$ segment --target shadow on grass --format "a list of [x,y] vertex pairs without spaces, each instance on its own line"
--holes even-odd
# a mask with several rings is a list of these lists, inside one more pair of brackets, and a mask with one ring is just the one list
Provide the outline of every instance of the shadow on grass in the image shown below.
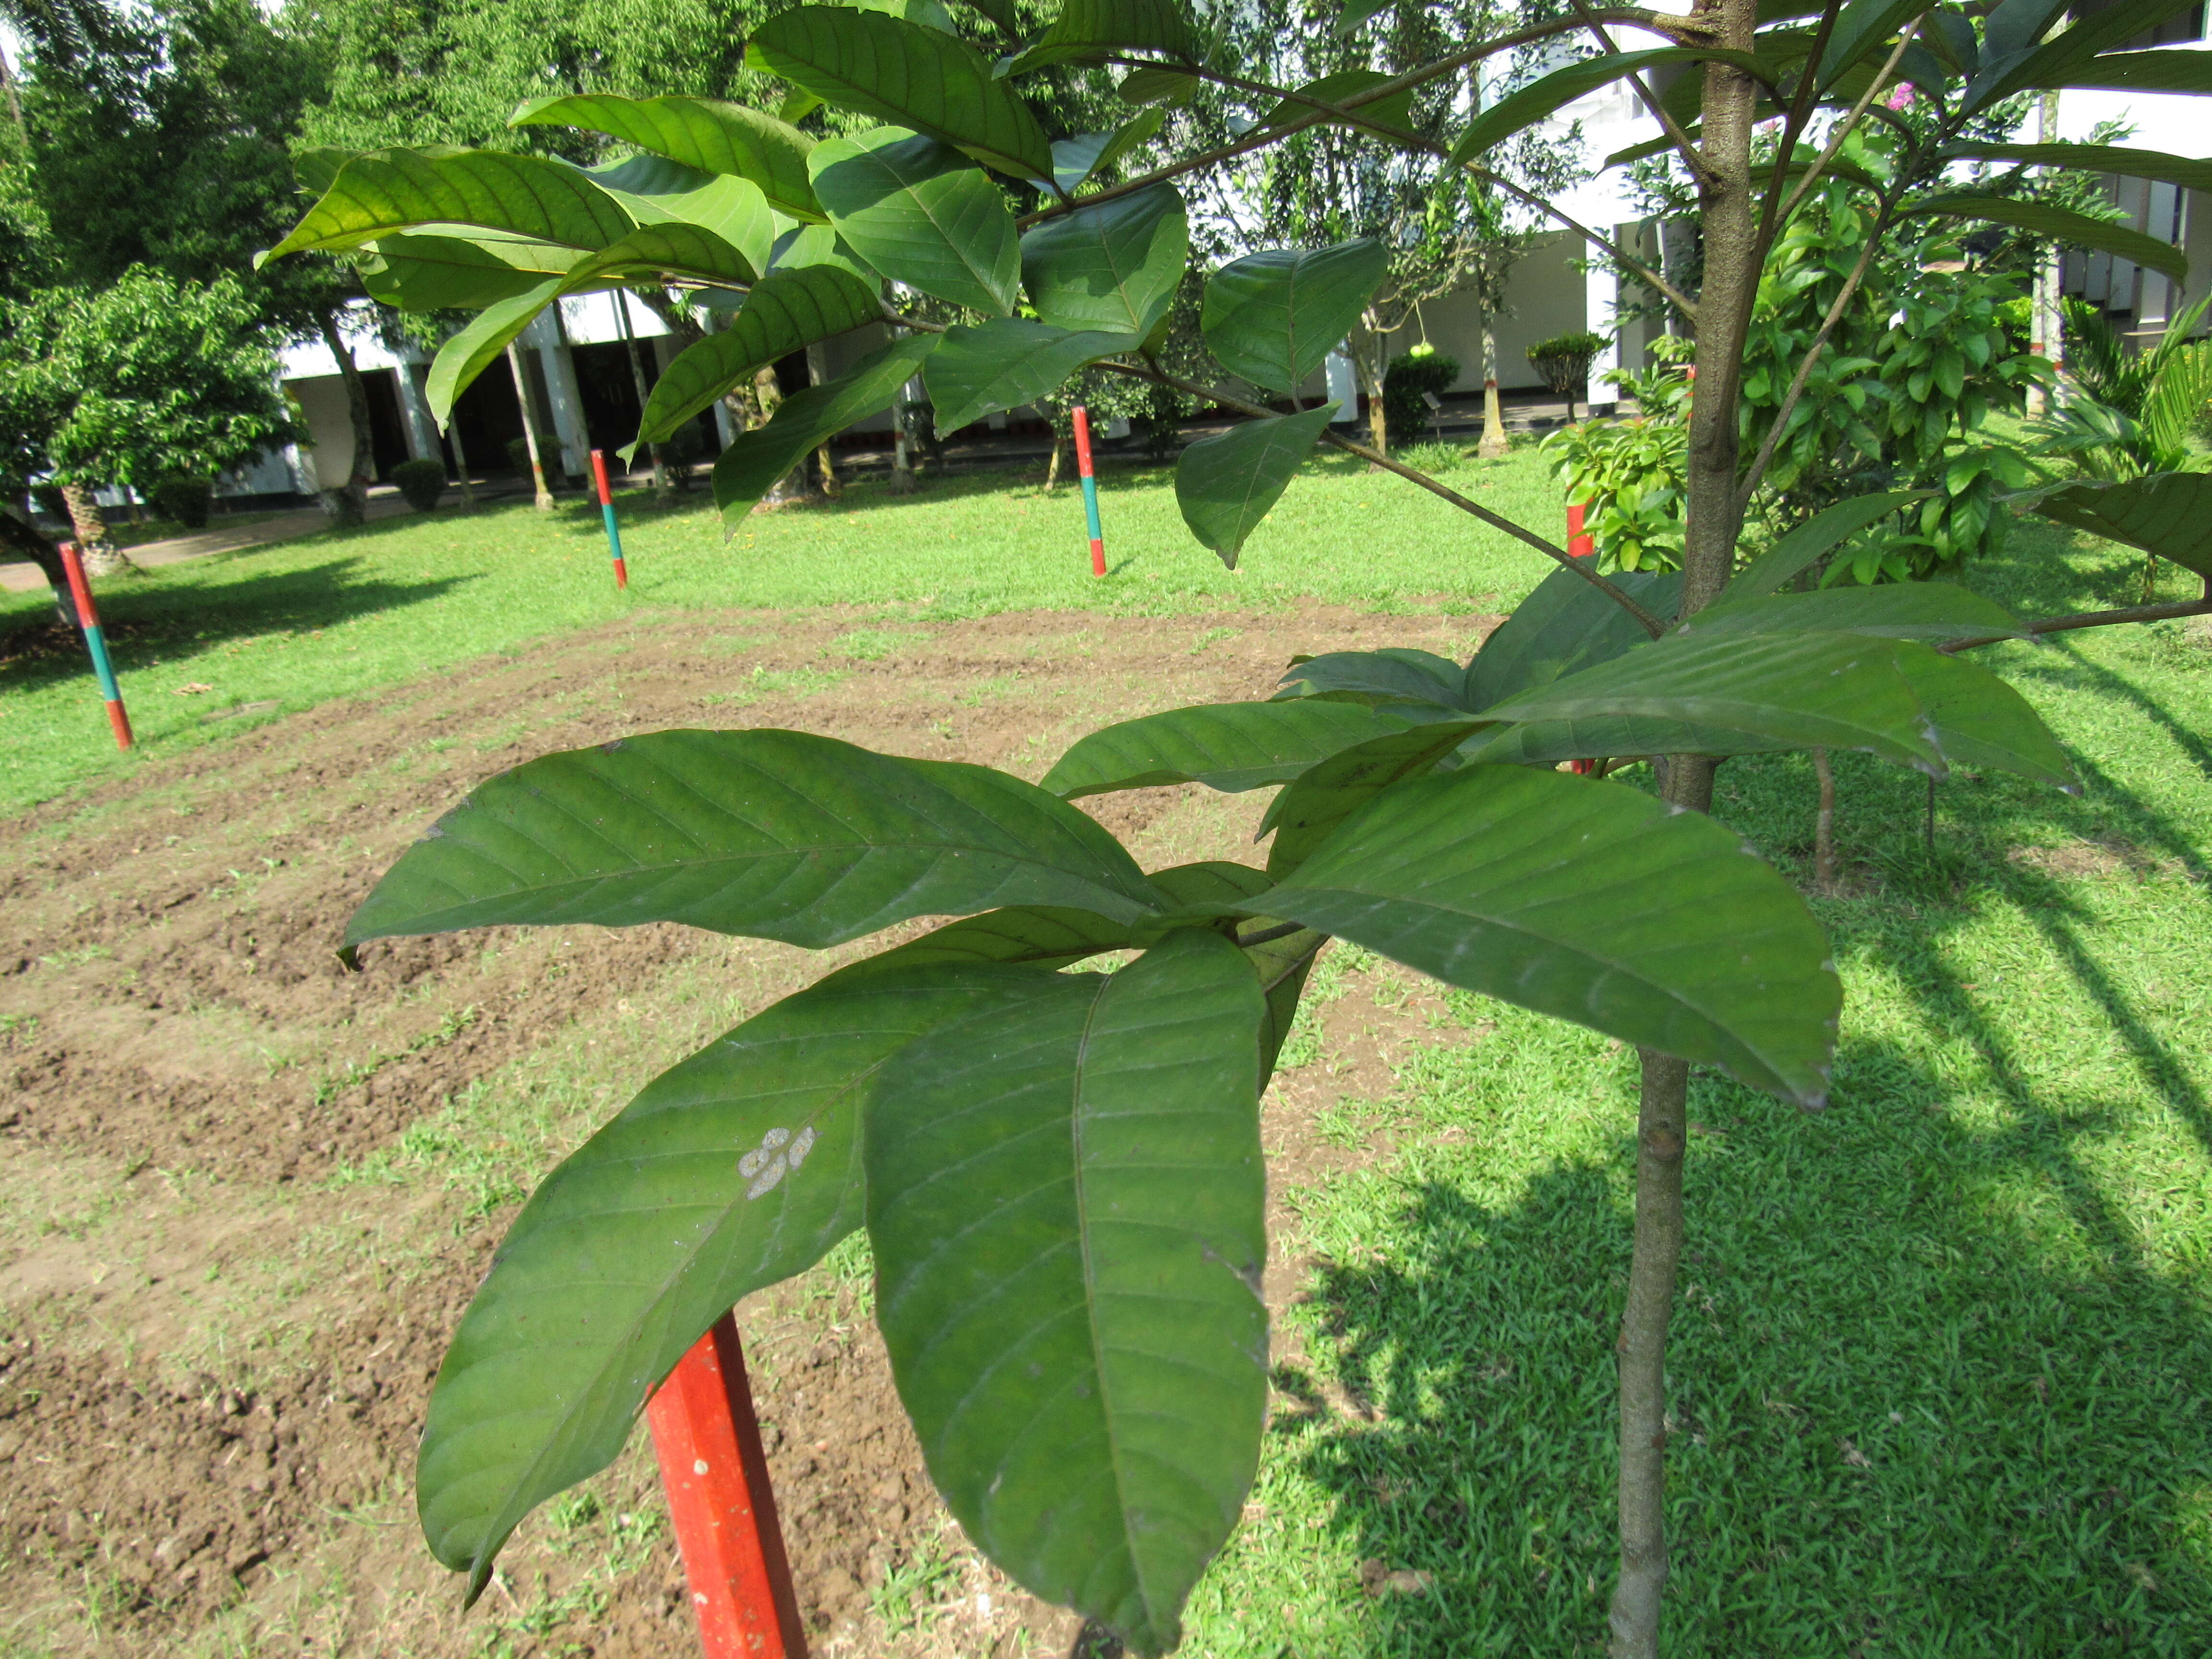
[[[240,562],[234,580],[220,579],[215,555],[189,584],[163,581],[160,572],[144,580],[104,584],[98,597],[101,622],[118,671],[127,672],[155,665],[169,654],[263,635],[305,632],[438,599],[478,578],[467,574],[404,581],[356,576],[365,561],[343,556],[314,565],[270,572]],[[76,634],[43,612],[0,633],[0,687],[27,690],[86,673],[84,650]]]
[[[2018,1114],[2007,1128],[1972,1130],[1946,1115],[1947,1087],[1896,1048],[1863,1048],[1839,1066],[1838,1106],[1826,1120],[1799,1120],[1730,1085],[1700,1083],[1694,1113],[1718,1132],[1694,1142],[1686,1257],[1672,1344],[1670,1656],[2194,1656],[2212,1650],[2212,1421],[2200,1399],[2212,1365],[2212,1320],[2201,1301],[2154,1273],[2081,1162],[2077,1143],[2108,1133],[2120,1109],[2095,1097],[2039,1098],[1985,1024],[1975,1030]],[[1402,1185],[1370,1232],[1378,1259],[1326,1267],[1311,1305],[1338,1410],[1307,1373],[1278,1370],[1277,1449],[1328,1495],[1328,1527],[1378,1593],[1317,1656],[1600,1652],[1612,1567],[1612,1336],[1627,1265],[1628,1229],[1616,1185],[1597,1167],[1568,1167],[1537,1177],[1510,1205],[1481,1204],[1449,1178]]]

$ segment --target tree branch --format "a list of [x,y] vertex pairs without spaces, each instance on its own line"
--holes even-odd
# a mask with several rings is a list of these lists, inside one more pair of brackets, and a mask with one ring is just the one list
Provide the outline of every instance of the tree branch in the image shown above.
[[1818,68],[1845,0],[1829,0],[1809,44],[1805,69],[1781,135],[1764,201],[1757,244],[1763,259],[1776,232],[1775,211],[1790,161],[1814,111],[1818,107]]
[[[1707,173],[1706,163],[1700,152],[1651,91],[1641,72],[1632,72],[1627,78],[1639,100],[1680,154],[1695,178],[1703,179]],[[1588,27],[1607,56],[1620,56],[1620,49],[1584,0],[1571,0],[1576,11]]]
[[[2206,578],[2206,595],[2198,600],[2080,613],[2025,623],[2026,632],[2037,636],[2063,631],[2117,624],[2162,620],[2202,615],[2212,615],[2212,577]],[[1936,649],[1946,654],[2019,637],[2009,634],[1942,643]]]

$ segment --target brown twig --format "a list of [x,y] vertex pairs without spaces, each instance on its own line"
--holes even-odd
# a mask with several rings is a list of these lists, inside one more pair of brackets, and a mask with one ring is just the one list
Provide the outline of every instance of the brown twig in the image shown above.
[[[2205,597],[2197,600],[2079,613],[2025,623],[2022,630],[2035,636],[2089,628],[2212,614],[2212,578],[2208,578]],[[1948,653],[2018,638],[2018,634],[2003,634],[1945,642],[1936,647],[1937,651]]]
[[[1708,171],[1703,155],[1649,88],[1642,73],[1632,71],[1627,77],[1634,92],[1682,157],[1695,179],[1704,179]],[[1620,56],[1622,52],[1604,26],[1583,0],[1571,0],[1575,9],[1598,42],[1605,56]]]

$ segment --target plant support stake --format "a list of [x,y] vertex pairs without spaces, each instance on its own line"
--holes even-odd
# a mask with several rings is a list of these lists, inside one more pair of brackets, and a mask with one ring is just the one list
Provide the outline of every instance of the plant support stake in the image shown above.
[[603,450],[594,449],[590,453],[617,588],[627,588],[627,572],[611,493],[610,480]]
[[1073,410],[1073,422],[1079,475],[1088,526],[1093,577],[1103,578],[1107,573],[1086,408],[1078,405]]
[[806,1659],[807,1653],[733,1315],[725,1314],[685,1354],[647,1404],[648,1419],[706,1659]]
[[1586,515],[1591,503],[1578,503],[1567,506],[1568,550],[1571,556],[1577,558],[1593,556],[1595,551],[1594,536],[1585,531]]
[[60,550],[75,605],[118,750],[128,750],[133,746],[133,735],[78,550],[74,543],[63,543]]

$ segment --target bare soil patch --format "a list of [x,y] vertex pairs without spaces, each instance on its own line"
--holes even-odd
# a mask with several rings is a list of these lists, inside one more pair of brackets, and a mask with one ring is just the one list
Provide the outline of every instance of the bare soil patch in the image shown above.
[[[1403,642],[1464,653],[1492,618],[1376,617],[1316,606],[1296,613],[1133,620],[1036,614],[945,624],[848,615],[650,616],[241,732],[16,822],[0,884],[0,1444],[1,1647],[60,1653],[688,1654],[695,1643],[644,1438],[612,1471],[526,1528],[485,1601],[470,1615],[414,1532],[409,1468],[430,1376],[508,1214],[512,1194],[471,1192],[436,1158],[389,1164],[410,1127],[490,1086],[523,1090],[551,1048],[586,1077],[598,1117],[686,1049],[702,981],[750,1009],[823,971],[820,957],[668,927],[477,933],[373,945],[353,975],[333,956],[342,921],[409,838],[480,779],[538,753],[675,726],[805,727],[901,754],[984,761],[1034,778],[1083,730],[1142,711],[1266,693],[1293,653]],[[1065,1653],[1074,1627],[999,1580],[967,1551],[929,1489],[866,1311],[866,1283],[824,1269],[743,1311],[804,1610],[828,1653]],[[1271,1095],[1267,1130],[1279,1223],[1293,1221],[1297,1188],[1390,1146],[1389,1114],[1344,1118],[1342,1103],[1382,1101],[1408,1043],[1440,1040],[1432,1002],[1386,969],[1349,975]],[[1206,856],[1250,860],[1260,800],[1164,788],[1086,802],[1152,866]],[[1300,1266],[1276,1261],[1269,1293],[1288,1295]]]

